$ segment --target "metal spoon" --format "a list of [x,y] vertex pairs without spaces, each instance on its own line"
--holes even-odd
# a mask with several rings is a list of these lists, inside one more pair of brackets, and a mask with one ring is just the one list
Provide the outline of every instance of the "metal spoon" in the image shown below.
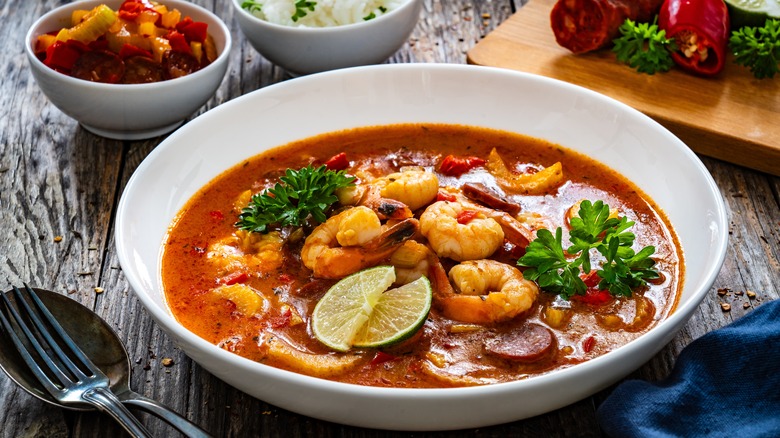
[[[134,392],[128,387],[131,368],[129,356],[121,341],[112,328],[93,311],[77,302],[57,293],[46,290],[34,288],[41,300],[75,342],[84,352],[110,379],[112,392],[126,405],[138,408],[159,417],[189,437],[207,437],[211,436],[196,425],[169,408],[154,400]],[[33,396],[43,401],[62,408],[79,411],[90,411],[95,409],[69,406],[58,403],[44,388],[30,370],[7,337],[0,338],[0,368],[15,382]]]

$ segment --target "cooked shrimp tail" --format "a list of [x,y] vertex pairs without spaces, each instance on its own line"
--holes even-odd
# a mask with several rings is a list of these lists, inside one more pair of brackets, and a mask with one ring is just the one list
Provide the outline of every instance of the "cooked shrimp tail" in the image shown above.
[[412,210],[404,203],[391,198],[383,198],[380,193],[380,187],[371,185],[367,187],[359,201],[359,205],[365,206],[375,211],[380,219],[393,219],[400,220],[410,218],[413,216]]

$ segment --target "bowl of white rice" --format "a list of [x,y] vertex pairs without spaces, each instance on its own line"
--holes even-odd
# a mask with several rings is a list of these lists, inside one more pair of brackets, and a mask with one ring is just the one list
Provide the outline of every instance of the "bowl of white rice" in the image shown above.
[[422,6],[422,0],[320,0],[310,1],[288,0],[232,0],[240,28],[250,43],[263,57],[295,76],[348,67],[381,63],[390,57],[406,42],[418,21]]

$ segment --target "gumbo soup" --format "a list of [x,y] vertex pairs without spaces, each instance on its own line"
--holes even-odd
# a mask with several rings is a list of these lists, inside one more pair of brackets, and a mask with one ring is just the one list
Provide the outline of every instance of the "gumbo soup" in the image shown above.
[[236,165],[202,188],[177,215],[164,242],[162,261],[163,285],[171,312],[189,330],[222,348],[264,364],[322,378],[364,385],[395,387],[452,387],[514,381],[572,366],[611,351],[642,335],[674,310],[683,274],[683,259],[677,239],[662,211],[628,179],[586,156],[545,141],[516,134],[469,126],[430,124],[402,124],[354,129],[317,136],[270,150]]

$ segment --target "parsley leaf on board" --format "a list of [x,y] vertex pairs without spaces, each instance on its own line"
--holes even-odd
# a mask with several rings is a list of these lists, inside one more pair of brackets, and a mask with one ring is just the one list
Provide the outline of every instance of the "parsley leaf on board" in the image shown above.
[[780,20],[774,19],[767,19],[763,27],[752,27],[746,26],[732,32],[728,45],[735,56],[735,63],[749,68],[757,79],[772,78],[779,71],[778,66],[780,59]]
[[354,184],[355,179],[341,171],[328,170],[325,165],[315,168],[311,165],[299,170],[287,169],[286,173],[274,187],[253,195],[248,206],[243,209],[235,226],[241,229],[253,232],[267,233],[271,225],[282,227],[287,226],[301,226],[309,216],[319,223],[324,222],[327,218],[325,211],[338,200],[335,194],[336,189],[350,186]]
[[674,64],[671,53],[676,50],[676,45],[673,39],[667,38],[665,30],[659,30],[656,17],[653,23],[637,23],[628,18],[619,28],[621,36],[613,40],[614,45],[612,50],[616,53],[618,61],[625,63],[643,73],[652,74],[669,71]]
[[[635,224],[624,217],[610,217],[610,207],[599,200],[594,203],[585,199],[580,205],[578,216],[571,219],[570,246],[564,250],[562,239],[562,228],[558,227],[554,236],[547,228],[538,230],[536,239],[527,246],[525,255],[518,260],[517,265],[529,268],[524,271],[525,277],[538,283],[543,290],[558,294],[567,300],[576,295],[585,295],[587,287],[580,276],[591,272],[591,260],[592,250],[597,251],[604,258],[600,269],[596,271],[600,280],[597,288],[607,290],[614,296],[630,296],[632,289],[646,284],[646,280],[659,277],[657,271],[653,269],[655,262],[650,256],[655,252],[654,246],[647,246],[636,252],[631,248],[636,236],[627,230]],[[570,261],[567,254],[575,257]]]

